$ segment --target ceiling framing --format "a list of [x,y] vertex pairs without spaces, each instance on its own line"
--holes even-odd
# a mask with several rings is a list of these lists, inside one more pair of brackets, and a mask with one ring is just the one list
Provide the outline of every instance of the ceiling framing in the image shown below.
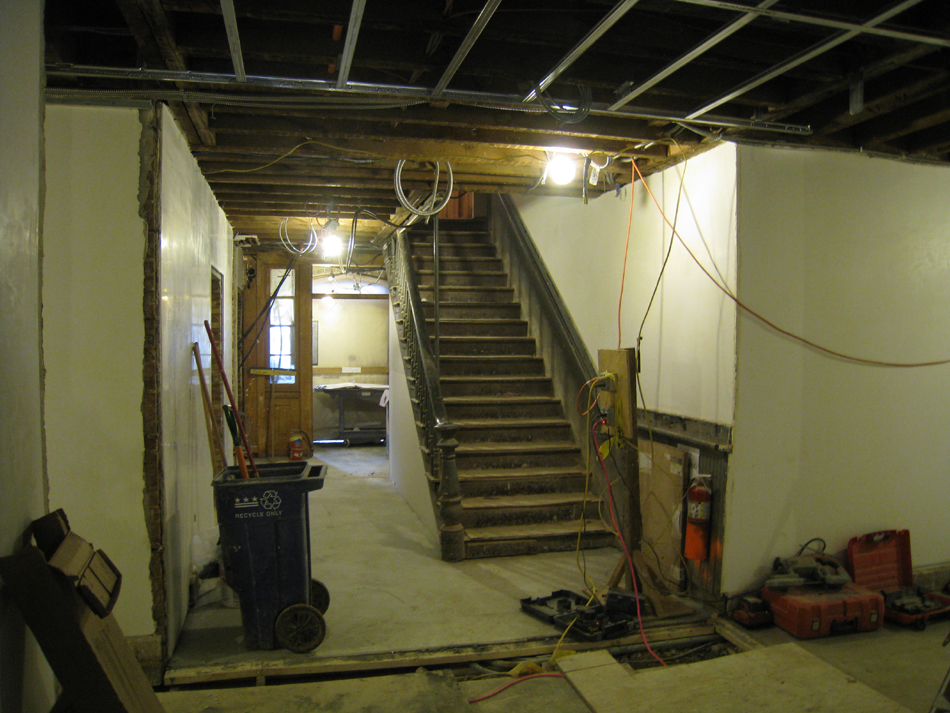
[[[348,230],[354,213],[363,208],[356,232],[358,244],[367,246],[384,226],[370,214],[389,219],[405,216],[392,182],[397,161],[405,160],[402,185],[411,200],[431,190],[435,164],[450,162],[457,190],[591,197],[629,182],[637,169],[647,175],[719,141],[826,147],[943,164],[950,160],[950,6],[945,0],[626,0],[406,0],[394,3],[377,0],[88,0],[46,0],[47,102],[139,105],[158,100],[169,104],[218,200],[238,234],[256,235],[263,245],[277,243],[282,219],[295,242],[333,216]],[[603,168],[594,183],[556,186],[545,177],[546,158],[557,150]]]

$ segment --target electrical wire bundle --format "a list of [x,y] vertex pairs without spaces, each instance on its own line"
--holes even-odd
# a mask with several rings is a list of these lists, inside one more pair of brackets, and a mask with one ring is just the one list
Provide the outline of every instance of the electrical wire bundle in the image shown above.
[[445,161],[448,175],[446,191],[442,201],[437,206],[440,174],[439,163],[435,163],[433,188],[430,195],[419,208],[414,206],[405,195],[402,185],[402,170],[407,160],[401,158],[396,165],[394,177],[394,186],[398,200],[405,209],[416,216],[425,217],[435,216],[443,210],[451,199],[454,185],[454,177],[450,161]]
[[556,120],[559,125],[574,124],[580,123],[589,115],[592,103],[592,94],[589,86],[582,84],[578,86],[580,97],[578,107],[569,109],[564,104],[558,104],[545,96],[539,86],[535,90],[535,96],[539,104]]

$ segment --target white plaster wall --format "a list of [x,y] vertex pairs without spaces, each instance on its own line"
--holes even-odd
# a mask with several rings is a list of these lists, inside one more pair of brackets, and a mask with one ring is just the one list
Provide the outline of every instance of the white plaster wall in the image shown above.
[[[43,137],[42,64],[43,60],[42,3],[26,0],[5,0],[0,6],[0,206],[0,416],[0,555],[7,556],[19,548],[27,523],[48,512],[44,467],[42,410],[40,298],[40,268]],[[56,698],[51,671],[10,596],[0,587],[0,713],[49,710]]]
[[[142,372],[144,327],[142,304],[145,225],[139,214],[139,147],[141,126],[137,109],[49,106],[46,111],[46,202],[44,232],[43,307],[46,372],[45,407],[51,508],[64,508],[75,532],[105,551],[123,574],[122,591],[114,613],[127,636],[154,634],[149,566],[150,550],[144,519],[143,488]],[[108,190],[103,190],[103,176],[108,176]]]
[[[730,462],[723,578],[723,591],[737,591],[759,582],[774,557],[791,555],[811,537],[823,537],[833,553],[845,548],[850,537],[881,529],[906,528],[911,531],[914,565],[928,565],[950,560],[946,531],[946,465],[950,440],[950,366],[904,369],[857,365],[817,353],[766,328],[762,323],[742,313],[739,320],[735,449]],[[948,169],[827,152],[743,148],[739,150],[739,293],[742,300],[780,325],[832,349],[869,358],[899,362],[950,358],[950,214]]]
[[[319,367],[373,367],[386,366],[388,355],[388,300],[359,300],[341,299],[335,300],[331,308],[318,299],[313,300],[313,322],[318,324]],[[350,378],[358,382],[362,378],[358,373]]]
[[[576,324],[596,366],[598,349],[633,348],[671,238],[671,231],[640,181],[634,187],[632,222],[619,325],[618,320],[627,226],[631,213],[629,187],[620,196],[604,195],[584,206],[580,198],[553,198],[525,196],[516,198],[521,215]],[[643,331],[641,377],[647,409],[729,425],[733,421],[735,354],[735,308],[677,241]],[[735,290],[735,212],[736,154],[734,145],[726,144],[647,179],[647,183],[672,223],[681,181],[686,176],[676,228],[704,267],[731,290]]]
[[390,400],[388,414],[387,442],[389,458],[390,476],[397,490],[421,520],[427,537],[438,553],[439,546],[437,525],[418,439],[404,364],[399,345],[393,310],[389,309]]
[[[215,525],[211,481],[213,474],[197,374],[191,346],[197,341],[205,358],[203,368],[210,379],[210,345],[203,323],[210,319],[212,266],[224,276],[224,295],[232,294],[232,259],[231,230],[170,112],[163,108],[161,171],[161,305],[163,462],[165,485],[165,538],[166,590],[169,621],[169,649],[173,649],[187,609],[193,535]],[[224,318],[226,333],[221,346],[231,382],[231,300],[226,300]]]

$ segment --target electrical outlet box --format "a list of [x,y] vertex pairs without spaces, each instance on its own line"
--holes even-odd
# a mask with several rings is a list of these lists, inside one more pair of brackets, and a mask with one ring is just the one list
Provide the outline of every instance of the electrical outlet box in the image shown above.
[[636,443],[637,436],[636,387],[637,361],[635,348],[614,350],[598,350],[598,365],[599,373],[609,373],[614,375],[614,387],[606,387],[600,398],[601,411],[608,414],[608,427],[612,434],[615,428],[627,440]]

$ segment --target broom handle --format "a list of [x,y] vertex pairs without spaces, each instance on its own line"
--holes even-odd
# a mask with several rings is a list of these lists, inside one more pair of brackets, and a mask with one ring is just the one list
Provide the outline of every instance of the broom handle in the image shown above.
[[204,323],[210,341],[212,352],[229,399],[231,406],[235,414],[238,429],[254,476],[259,478],[259,473],[254,459],[242,420],[225,372],[223,362],[216,344],[212,329],[209,321],[205,320]]

